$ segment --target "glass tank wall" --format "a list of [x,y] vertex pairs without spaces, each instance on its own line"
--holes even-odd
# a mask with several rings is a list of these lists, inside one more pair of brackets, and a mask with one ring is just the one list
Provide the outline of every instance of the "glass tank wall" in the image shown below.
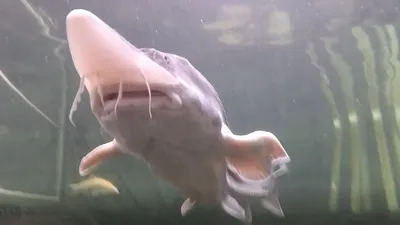
[[302,220],[317,224],[328,223],[395,223],[400,206],[400,88],[399,36],[400,32],[400,3],[396,1],[351,0],[343,1],[328,0],[232,1],[225,0],[213,1],[187,0],[183,1],[119,0],[112,1],[68,0],[2,0],[0,4],[0,190],[0,224],[119,224],[156,222],[173,224],[240,223],[216,207],[200,206],[185,217],[180,216],[180,208],[184,198],[173,186],[153,174],[145,162],[125,155],[113,157],[105,161],[89,177],[81,177],[78,170],[81,159],[92,149],[113,139],[101,127],[90,110],[89,99],[86,92],[74,114],[75,127],[67,118],[80,81],[69,51],[66,33],[66,16],[71,10],[80,8],[91,11],[135,46],[153,48],[187,58],[215,88],[223,103],[230,129],[236,134],[247,134],[257,130],[269,131],[276,135],[291,158],[289,173],[282,178],[279,184],[279,200],[286,217],[279,218],[257,205],[252,206],[253,224],[272,223],[297,223]]

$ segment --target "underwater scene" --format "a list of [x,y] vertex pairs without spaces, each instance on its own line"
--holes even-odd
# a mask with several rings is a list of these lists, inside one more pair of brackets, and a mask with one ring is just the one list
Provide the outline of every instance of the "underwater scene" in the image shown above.
[[189,0],[162,1],[158,0],[115,1],[71,0],[2,0],[0,8],[0,225],[57,225],[194,224],[294,224],[305,223],[315,225],[374,224],[400,224],[400,28],[400,2],[393,0],[257,0],[253,1],[223,0],[211,1]]

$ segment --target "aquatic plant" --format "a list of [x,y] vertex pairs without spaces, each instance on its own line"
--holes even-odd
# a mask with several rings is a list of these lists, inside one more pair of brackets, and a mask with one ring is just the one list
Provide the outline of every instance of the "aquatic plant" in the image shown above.
[[[390,159],[383,126],[382,121],[373,120],[373,127],[375,134],[377,145],[377,149],[382,177],[384,192],[388,206],[390,211],[397,210],[399,207],[397,198],[396,187],[394,181],[393,173],[392,168],[392,163]],[[368,99],[371,107],[369,110],[376,108],[380,108],[378,93],[380,91],[378,88],[376,75],[376,67],[375,63],[374,52],[368,35],[361,27],[357,26],[352,28],[352,33],[356,40],[358,49],[361,53],[363,57],[363,63],[364,73],[365,79],[367,83]]]
[[[328,202],[330,210],[336,211],[338,207],[338,191],[340,179],[340,160],[342,153],[342,132],[340,128],[334,130],[335,140],[333,150],[333,160],[331,168],[331,176],[330,191],[329,202]],[[318,69],[321,77],[320,87],[323,94],[330,107],[331,114],[332,118],[332,125],[336,119],[340,116],[339,115],[336,104],[334,99],[333,94],[329,87],[329,78],[328,80],[326,69],[320,65],[319,66],[318,57],[315,51],[314,45],[313,43],[309,43],[306,48],[306,53],[310,58],[312,66],[313,65]]]
[[[348,114],[346,119],[349,121],[348,127],[348,131],[351,149],[350,148],[351,168],[351,182],[350,201],[352,210],[357,213],[361,212],[361,201],[363,200],[367,209],[371,203],[369,197],[370,187],[368,174],[369,174],[367,165],[367,156],[365,149],[360,139],[360,135],[358,123],[352,123],[350,115],[357,112],[355,107],[356,101],[353,92],[353,82],[354,76],[349,65],[345,61],[340,53],[334,50],[334,45],[338,44],[339,40],[335,38],[321,38],[324,45],[325,49],[329,56],[331,64],[335,70],[339,80],[340,80],[340,86]],[[342,120],[345,118],[337,118]],[[361,199],[363,197],[366,199]]]

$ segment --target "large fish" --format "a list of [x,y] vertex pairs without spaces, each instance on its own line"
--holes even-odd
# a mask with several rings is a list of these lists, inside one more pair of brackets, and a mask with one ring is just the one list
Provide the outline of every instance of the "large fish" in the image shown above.
[[277,180],[288,171],[286,164],[291,160],[280,142],[274,134],[264,131],[256,131],[246,135],[234,135],[228,127],[223,107],[215,89],[197,69],[186,59],[178,55],[162,52],[152,48],[136,48],[94,14],[82,9],[75,9],[69,13],[66,19],[67,34],[69,46],[74,65],[81,78],[81,83],[70,113],[70,122],[85,87],[89,94],[91,110],[104,130],[113,137],[112,141],[99,146],[91,151],[82,159],[79,170],[81,175],[85,175],[99,163],[116,154],[128,154],[145,161],[156,175],[175,186],[186,199],[181,206],[181,214],[186,215],[197,203],[219,206],[227,213],[250,225],[252,218],[250,207],[251,202],[258,201],[267,209],[278,215],[284,216],[277,197]]

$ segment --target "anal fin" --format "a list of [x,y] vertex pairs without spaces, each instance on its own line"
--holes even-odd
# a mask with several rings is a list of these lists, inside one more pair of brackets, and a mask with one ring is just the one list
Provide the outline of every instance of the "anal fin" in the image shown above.
[[250,225],[252,222],[252,213],[250,208],[250,204],[246,202],[244,208],[245,214],[245,218],[244,223],[248,225]]
[[86,155],[82,158],[79,168],[79,172],[81,176],[85,176],[89,174],[96,168],[97,168],[100,163],[112,156],[121,152],[116,142],[116,140],[114,140],[97,147],[91,151]]
[[278,198],[276,194],[272,194],[268,196],[263,198],[261,201],[261,205],[266,209],[273,213],[274,214],[280,217],[284,217],[284,214],[280,204]]
[[236,199],[232,196],[231,195],[227,195],[221,205],[225,212],[232,216],[241,221],[246,225],[250,225],[252,222],[252,213],[250,208],[250,204],[245,200],[241,199]]
[[224,210],[227,213],[233,217],[234,217],[242,221],[245,221],[245,217],[246,218],[244,209],[240,205],[235,198],[234,199],[231,195],[227,195],[223,201],[222,200],[221,206]]
[[189,213],[194,207],[196,202],[189,198],[187,198],[183,203],[181,207],[181,215],[184,216],[188,214],[186,213]]

